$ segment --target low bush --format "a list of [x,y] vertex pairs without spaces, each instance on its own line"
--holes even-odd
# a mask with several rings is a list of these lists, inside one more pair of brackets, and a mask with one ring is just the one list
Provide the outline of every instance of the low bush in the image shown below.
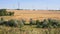
[[0,25],[4,25],[4,20],[5,22],[4,18],[0,18]]
[[[27,25],[36,25],[37,28],[60,28],[60,20],[50,19],[44,19],[43,21],[37,20],[36,21],[32,19],[30,19],[29,23],[31,23]],[[20,28],[24,26],[26,22],[24,19],[19,20],[13,19],[6,21],[5,22],[4,18],[1,18],[0,21],[0,25],[4,25],[12,27],[20,27]]]
[[14,15],[14,12],[7,12],[6,9],[0,9],[0,16],[10,16]]
[[14,12],[8,12],[8,14],[9,16],[13,16],[14,14]]
[[18,25],[16,20],[10,19],[12,20],[10,20],[5,24],[8,26],[12,26],[10,27],[15,26],[16,27]]
[[9,20],[8,23],[9,26],[20,27],[20,28],[24,26],[24,22],[21,20]]
[[36,22],[37,28],[38,28],[42,27],[39,20],[36,20]]
[[13,19],[6,21],[0,21],[0,25],[4,25],[12,27],[20,27],[20,28],[24,26],[24,24],[22,20],[18,21],[20,20],[16,20]]
[[36,24],[35,20],[31,19],[30,19],[29,23],[31,24],[29,25],[36,25]]
[[21,20],[18,20],[18,27],[21,27],[19,28],[23,27],[25,22]]
[[60,26],[60,21],[59,20],[51,19],[44,19],[43,21],[39,22],[39,20],[36,20],[37,26],[37,27],[42,28],[59,28]]

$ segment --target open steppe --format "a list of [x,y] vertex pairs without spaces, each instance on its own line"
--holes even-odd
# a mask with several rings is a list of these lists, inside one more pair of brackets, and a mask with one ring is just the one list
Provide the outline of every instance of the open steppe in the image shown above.
[[56,10],[58,11],[54,10],[6,10],[9,12],[10,11],[14,12],[14,16],[4,16],[4,18],[8,20],[9,19],[24,19],[29,20],[31,18],[37,20],[35,19],[40,19],[41,20],[49,18],[56,19],[60,19],[60,11]]

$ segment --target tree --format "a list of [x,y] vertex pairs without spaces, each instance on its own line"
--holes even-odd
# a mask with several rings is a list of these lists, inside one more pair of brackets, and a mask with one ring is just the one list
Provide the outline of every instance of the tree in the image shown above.
[[7,12],[6,9],[0,9],[0,16],[10,16],[14,15],[14,12]]
[[0,9],[0,16],[4,16],[8,14],[7,13],[6,9]]
[[13,16],[14,14],[14,12],[9,12],[8,15]]

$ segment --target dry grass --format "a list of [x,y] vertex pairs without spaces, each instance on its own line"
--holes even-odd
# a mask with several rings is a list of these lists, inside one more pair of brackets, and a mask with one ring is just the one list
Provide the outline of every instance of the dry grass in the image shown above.
[[26,26],[21,29],[19,28],[12,27],[0,26],[0,34],[60,34],[60,29],[59,28],[49,29],[36,28],[32,28],[31,26]]
[[28,20],[31,18],[37,20],[35,19],[40,19],[41,20],[49,18],[56,19],[60,19],[60,11],[54,11],[42,10],[34,10],[36,11],[32,10],[7,10],[8,12],[11,11],[15,12],[14,16],[4,16],[4,18],[8,20],[9,19],[23,19],[21,18]]
[[[15,19],[21,19],[22,18],[27,20],[27,22],[30,18],[43,20],[44,19],[51,18],[56,19],[60,19],[60,11],[54,11],[42,10],[35,10],[37,11],[29,10],[8,10],[6,11],[11,11],[15,12],[14,16],[1,16],[0,17],[2,17],[6,20]],[[37,28],[33,28],[33,25],[32,27],[30,26],[24,26],[22,29],[13,27],[0,26],[0,34],[60,34],[60,29],[59,28],[53,29],[45,29]]]

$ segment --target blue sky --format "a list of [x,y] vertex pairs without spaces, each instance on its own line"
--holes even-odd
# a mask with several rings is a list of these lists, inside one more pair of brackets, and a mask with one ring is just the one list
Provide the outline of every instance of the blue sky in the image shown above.
[[20,9],[56,9],[56,10],[60,8],[60,0],[0,0],[0,9],[6,8],[7,9],[17,9],[18,7],[18,1],[20,5]]

